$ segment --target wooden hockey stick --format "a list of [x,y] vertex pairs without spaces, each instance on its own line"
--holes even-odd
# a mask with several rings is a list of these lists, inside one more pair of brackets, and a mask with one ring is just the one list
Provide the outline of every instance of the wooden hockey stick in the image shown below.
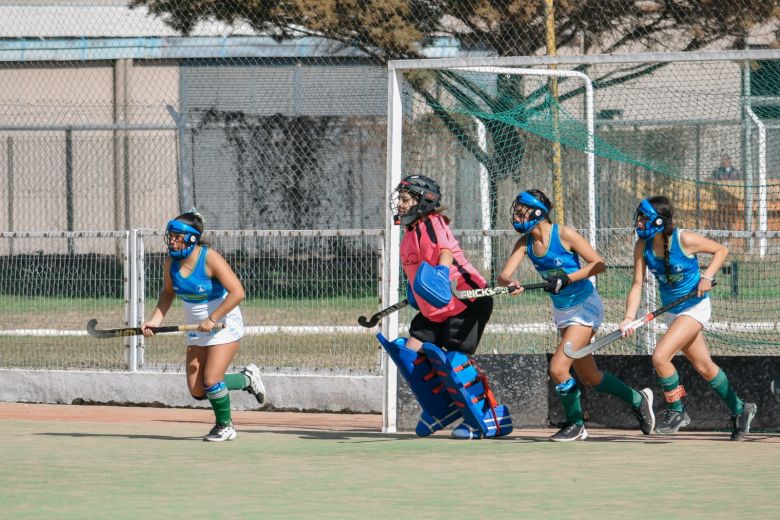
[[[90,336],[100,338],[123,337],[129,336],[142,335],[143,333],[140,327],[130,328],[104,329],[97,329],[97,319],[92,319],[88,321],[86,328]],[[198,325],[195,324],[191,325],[179,325],[155,327],[148,328],[156,334],[160,333],[164,333],[188,331],[194,331],[198,329]],[[216,324],[212,330],[222,329],[224,326],[221,324]]]
[[395,304],[381,310],[373,315],[369,319],[362,315],[358,319],[358,323],[362,326],[368,328],[374,327],[379,321],[381,319],[399,310],[408,305],[408,299],[403,299]]
[[[580,359],[607,346],[617,340],[622,338],[624,332],[619,328],[606,336],[580,349],[575,351],[571,342],[567,341],[564,345],[564,354],[571,359]],[[693,290],[685,295],[678,298],[668,304],[661,307],[628,324],[625,329],[635,329],[644,325],[683,302],[697,296],[697,290]],[[713,287],[717,284],[713,281],[712,285]]]
[[[467,299],[478,298],[509,293],[517,289],[515,286],[501,286],[481,288],[461,291],[457,289],[457,282],[454,280],[451,281],[451,289],[454,296],[459,299]],[[522,285],[523,289],[526,290],[544,289],[549,287],[549,282],[545,282],[541,283],[527,284]]]

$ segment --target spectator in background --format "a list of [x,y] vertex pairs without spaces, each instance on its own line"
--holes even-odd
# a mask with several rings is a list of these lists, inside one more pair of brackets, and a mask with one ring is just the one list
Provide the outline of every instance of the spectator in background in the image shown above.
[[733,166],[729,155],[723,154],[721,157],[721,162],[719,167],[713,170],[712,174],[713,180],[734,180],[740,178],[740,173],[738,169]]

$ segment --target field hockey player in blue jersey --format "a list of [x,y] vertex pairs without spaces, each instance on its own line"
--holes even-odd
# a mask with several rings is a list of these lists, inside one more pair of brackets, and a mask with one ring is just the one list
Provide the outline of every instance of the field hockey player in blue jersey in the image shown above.
[[203,439],[216,442],[235,439],[236,433],[232,423],[229,390],[245,390],[253,394],[260,404],[265,403],[266,393],[258,367],[251,363],[238,373],[230,374],[225,373],[239,350],[243,329],[243,321],[239,306],[245,295],[242,284],[222,255],[202,242],[204,226],[202,216],[192,209],[167,223],[165,241],[168,251],[163,270],[163,287],[152,315],[143,325],[145,337],[154,335],[150,328],[161,324],[176,295],[182,298],[186,323],[198,325],[198,331],[187,333],[186,374],[189,392],[197,400],[209,399],[216,418],[215,425]]
[[[688,425],[691,420],[684,408],[682,400],[686,393],[671,359],[681,351],[695,369],[724,401],[731,411],[733,420],[732,440],[743,440],[747,435],[757,409],[756,404],[743,402],[735,392],[726,375],[712,360],[701,331],[711,317],[711,305],[708,293],[729,252],[726,247],[697,233],[679,229],[674,222],[672,202],[665,196],[654,196],[642,201],[636,210],[634,220],[637,237],[633,255],[634,273],[632,286],[627,298],[625,316],[620,328],[627,337],[635,332],[627,326],[635,319],[640,303],[646,268],[650,270],[658,281],[661,299],[664,305],[695,290],[697,297],[686,300],[665,314],[668,329],[656,346],[651,360],[665,397],[666,407],[659,417],[655,432],[671,434]],[[701,274],[697,253],[712,254],[709,266]]]
[[[521,287],[521,283],[513,278],[524,257],[528,256],[541,276],[552,285],[548,291],[552,301],[553,319],[560,334],[560,341],[550,361],[549,372],[566,415],[566,424],[549,439],[555,441],[583,440],[587,438],[578,383],[571,375],[572,364],[580,382],[595,389],[615,396],[629,404],[644,434],[652,433],[655,421],[652,405],[653,394],[648,388],[638,391],[628,386],[611,373],[599,370],[592,355],[574,361],[565,355],[563,349],[565,343],[570,342],[578,349],[589,343],[603,321],[604,311],[602,300],[589,278],[603,272],[606,267],[603,259],[585,238],[572,228],[552,223],[549,217],[553,205],[542,191],[532,189],[520,193],[514,201],[511,214],[513,227],[521,235],[498,278],[500,285]],[[522,292],[522,288],[509,294],[517,295]],[[586,262],[581,266],[580,257]]]

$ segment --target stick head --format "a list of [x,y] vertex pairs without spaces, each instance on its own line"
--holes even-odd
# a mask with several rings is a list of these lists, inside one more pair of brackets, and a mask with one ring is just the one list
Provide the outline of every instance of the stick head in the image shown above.
[[103,331],[97,330],[97,319],[92,319],[87,322],[86,328],[89,335],[100,338],[112,337],[115,335],[108,333],[108,334]]
[[358,323],[362,326],[367,328],[371,328],[373,327],[378,323],[379,319],[377,318],[373,318],[370,320],[368,319],[364,316],[360,316],[358,319]]
[[564,354],[568,357],[573,358],[575,353],[573,345],[571,341],[567,341],[564,345]]

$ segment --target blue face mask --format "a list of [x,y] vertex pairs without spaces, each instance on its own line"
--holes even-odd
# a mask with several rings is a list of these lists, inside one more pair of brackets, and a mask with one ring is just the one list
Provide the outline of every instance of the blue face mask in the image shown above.
[[[180,259],[188,257],[192,252],[194,248],[199,242],[201,234],[197,229],[183,222],[176,220],[172,220],[167,223],[165,237],[165,241],[169,255],[173,258]],[[180,250],[175,250],[171,248],[171,234],[181,235],[185,247]]]
[[[512,224],[514,228],[518,233],[525,234],[529,233],[535,226],[548,217],[549,213],[549,208],[538,199],[528,192],[524,191],[519,194],[513,203],[511,211],[512,217]],[[520,221],[515,217],[519,215],[521,217]]]
[[[653,237],[664,229],[665,225],[665,220],[655,209],[650,203],[648,199],[644,199],[637,208],[634,219],[635,223],[635,228],[638,238],[647,240]],[[639,226],[640,221],[644,223],[643,227]]]

